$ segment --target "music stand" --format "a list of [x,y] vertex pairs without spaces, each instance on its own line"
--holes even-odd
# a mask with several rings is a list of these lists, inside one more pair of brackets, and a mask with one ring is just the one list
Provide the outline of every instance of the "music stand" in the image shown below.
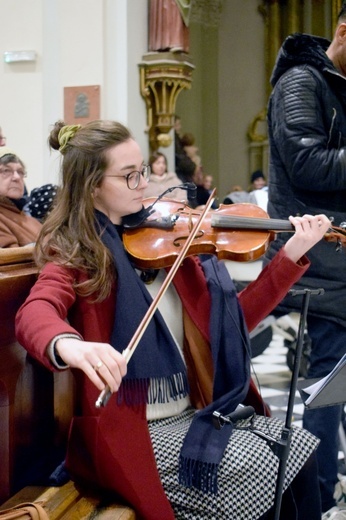
[[[302,295],[303,299],[300,314],[296,351],[295,355],[286,414],[285,423],[281,433],[280,439],[276,439],[259,430],[252,428],[249,430],[265,440],[273,452],[279,459],[279,463],[274,502],[274,520],[279,520],[282,500],[282,495],[287,461],[289,454],[292,432],[292,420],[294,403],[303,348],[307,313],[309,304],[310,296],[315,295],[320,295],[324,293],[324,289],[320,288],[315,290],[308,289],[296,290],[290,290],[289,293],[293,296]],[[225,423],[234,423],[234,416],[236,412],[234,412],[228,416],[222,416],[219,412],[214,412],[214,417],[218,422],[220,427]],[[246,411],[244,410],[242,415],[246,416]]]

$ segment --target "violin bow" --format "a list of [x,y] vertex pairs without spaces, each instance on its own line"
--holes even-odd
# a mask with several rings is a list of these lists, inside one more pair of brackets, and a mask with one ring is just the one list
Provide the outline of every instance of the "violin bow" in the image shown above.
[[[202,224],[204,217],[210,209],[214,201],[214,197],[216,189],[214,188],[203,210],[193,226],[184,245],[167,275],[156,296],[152,302],[126,349],[122,353],[128,363],[131,358],[141,339],[158,306],[161,299],[165,293],[174,277],[179,267],[186,255],[192,242],[197,234]],[[104,388],[95,403],[96,408],[105,407],[112,393],[108,385]]]

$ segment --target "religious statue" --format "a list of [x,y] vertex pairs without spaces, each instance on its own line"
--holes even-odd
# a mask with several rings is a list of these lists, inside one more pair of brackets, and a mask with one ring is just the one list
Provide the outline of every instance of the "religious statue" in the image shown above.
[[192,0],[150,0],[149,23],[149,51],[160,52],[168,51],[173,52],[189,52],[189,31],[188,26]]

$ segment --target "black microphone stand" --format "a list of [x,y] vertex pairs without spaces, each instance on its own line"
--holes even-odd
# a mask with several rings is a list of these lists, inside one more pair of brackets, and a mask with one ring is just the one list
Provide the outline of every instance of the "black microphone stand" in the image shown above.
[[301,308],[297,340],[296,351],[290,387],[288,403],[286,414],[285,424],[281,433],[281,438],[278,442],[279,448],[277,455],[280,461],[278,471],[278,476],[276,486],[274,506],[274,520],[279,520],[286,465],[289,453],[292,431],[292,420],[294,403],[303,348],[307,314],[311,294],[312,295],[321,295],[325,292],[323,288],[314,290],[306,289],[288,291],[292,296],[303,295],[303,299]]
[[[166,195],[178,188],[188,191],[188,197],[190,200],[196,198],[196,194],[197,186],[191,182],[185,182],[185,183],[174,186],[167,189],[157,197],[151,205],[147,207],[143,207],[139,212],[125,216],[122,221],[123,226],[128,229],[132,229],[137,228],[143,225],[150,226],[150,221],[146,221],[150,215],[155,212],[154,206]],[[178,217],[177,215],[169,215],[166,217],[162,217],[161,220],[156,220],[151,223],[152,227],[167,229],[172,228]]]
[[[307,313],[310,297],[312,295],[320,295],[324,293],[324,289],[318,289],[314,290],[306,289],[301,290],[290,290],[289,292],[292,296],[303,295],[303,297],[298,330],[296,351],[290,386],[288,402],[285,423],[281,433],[281,437],[276,439],[255,428],[251,425],[248,429],[258,436],[264,439],[273,452],[279,459],[278,473],[275,492],[274,507],[274,520],[279,520],[281,507],[286,465],[289,454],[292,432],[292,420],[294,403],[303,348]],[[214,417],[220,426],[226,423],[235,422],[230,419],[231,415],[227,416],[223,416],[217,412],[214,412]]]

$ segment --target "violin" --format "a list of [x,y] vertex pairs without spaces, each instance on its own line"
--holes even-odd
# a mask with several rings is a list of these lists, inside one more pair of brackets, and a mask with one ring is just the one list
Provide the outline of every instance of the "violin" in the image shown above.
[[[270,219],[266,212],[257,206],[248,203],[229,205],[222,205],[216,210],[211,210],[215,188],[202,210],[192,209],[184,203],[169,200],[146,199],[143,203],[148,212],[142,211],[141,220],[144,212],[148,217],[139,226],[124,228],[123,241],[125,248],[140,268],[159,268],[172,266],[163,283],[123,354],[127,362],[129,362],[158,306],[161,299],[173,279],[183,260],[187,255],[202,254],[216,254],[220,258],[228,258],[240,261],[254,260],[263,254],[269,242],[278,231],[295,231],[290,222]],[[112,393],[107,385],[94,403],[97,409],[106,405]],[[327,234],[329,240],[340,241],[339,237],[346,237],[346,232],[341,228],[331,228]]]
[[[209,210],[205,216],[198,232],[188,250],[187,255],[206,254],[214,254],[220,259],[225,259],[242,262],[252,261],[261,257],[265,252],[271,240],[273,240],[278,232],[294,232],[294,226],[287,220],[271,219],[265,211],[257,205],[248,203],[241,203],[228,205],[221,204],[217,210]],[[125,248],[137,266],[143,269],[152,268],[157,269],[173,265],[201,212],[199,209],[193,209],[183,202],[163,198],[153,205],[153,198],[149,198],[142,201],[145,207],[152,205],[153,209],[150,215],[138,228],[124,229],[123,242]],[[337,242],[338,248],[346,242],[346,230],[332,226],[324,238],[328,241]]]
[[[207,202],[203,210],[201,211],[198,219],[194,225],[183,247],[182,247],[164,281],[142,320],[125,350],[122,353],[127,362],[129,362],[141,339],[159,304],[160,301],[173,279],[183,260],[188,253],[192,243],[195,238],[206,215],[210,209],[212,204],[215,191],[214,189]],[[95,403],[96,409],[106,405],[111,395],[110,389],[107,384],[106,386],[99,396]],[[172,219],[170,215],[164,227],[171,226]],[[148,212],[148,215],[152,213],[153,204],[147,208]],[[143,209],[141,212],[140,219],[143,217]],[[157,200],[153,202],[156,204]]]

